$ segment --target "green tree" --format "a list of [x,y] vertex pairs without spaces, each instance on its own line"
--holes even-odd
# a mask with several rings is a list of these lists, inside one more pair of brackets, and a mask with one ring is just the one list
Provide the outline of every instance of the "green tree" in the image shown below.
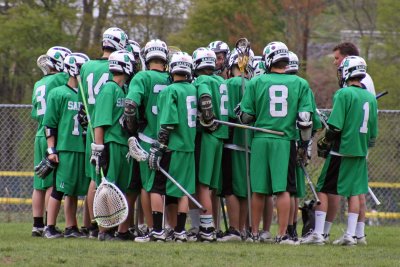
[[182,30],[169,36],[167,40],[171,44],[179,46],[183,51],[191,52],[201,46],[207,46],[211,41],[220,40],[227,42],[232,49],[237,39],[243,37],[248,38],[255,53],[260,55],[265,45],[269,42],[275,40],[283,40],[284,23],[280,18],[280,10],[279,2],[270,0],[266,1],[258,0],[232,0],[228,1],[220,0],[204,0],[202,1],[193,1],[189,9],[188,16],[185,26]]
[[0,72],[0,98],[2,103],[31,103],[31,94],[34,82],[40,78],[42,74],[36,65],[36,60],[38,56],[45,53],[50,46],[57,45],[61,45],[73,48],[74,40],[67,34],[68,18],[71,14],[69,9],[64,6],[52,6],[49,8],[31,3],[27,4],[16,4],[0,15],[0,46],[0,59],[1,63]]

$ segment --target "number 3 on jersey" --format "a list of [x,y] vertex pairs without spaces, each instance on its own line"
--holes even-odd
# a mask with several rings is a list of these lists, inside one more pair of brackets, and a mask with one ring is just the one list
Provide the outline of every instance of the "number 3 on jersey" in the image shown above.
[[284,117],[287,115],[288,111],[288,104],[287,100],[288,96],[288,88],[284,85],[273,85],[269,88],[270,108],[270,115],[273,117]]
[[[166,85],[162,85],[156,84],[153,89],[153,93],[156,94],[157,94],[161,91],[166,87],[168,86]],[[156,105],[152,106],[152,112],[155,116],[156,115],[158,114],[158,110]]]

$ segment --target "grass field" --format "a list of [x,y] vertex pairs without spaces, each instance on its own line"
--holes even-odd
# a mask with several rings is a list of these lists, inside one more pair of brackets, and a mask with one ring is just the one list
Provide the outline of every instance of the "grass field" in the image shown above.
[[[31,224],[26,223],[0,223],[0,266],[117,266],[319,266],[400,266],[399,240],[400,232],[400,227],[370,227],[366,229],[368,236],[368,246],[351,247],[337,247],[332,245],[318,246],[292,246],[242,243],[232,243],[226,244],[216,243],[212,244],[192,243],[183,244],[167,243],[153,243],[139,244],[132,242],[101,242],[86,239],[74,240],[59,239],[55,240],[48,240],[30,237]],[[341,235],[342,227],[337,225],[333,230],[332,236],[337,237]]]

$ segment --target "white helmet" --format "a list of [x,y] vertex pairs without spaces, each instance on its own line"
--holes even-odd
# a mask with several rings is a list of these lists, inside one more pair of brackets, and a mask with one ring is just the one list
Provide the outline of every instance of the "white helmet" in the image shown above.
[[169,65],[169,72],[172,74],[176,74],[174,73],[187,75],[191,77],[193,68],[193,60],[191,56],[187,53],[185,52],[177,52],[172,55]]
[[193,52],[193,62],[194,70],[198,70],[206,68],[215,69],[216,61],[216,57],[215,52],[209,49],[204,47],[200,47]]
[[147,63],[152,59],[157,58],[167,62],[168,58],[168,48],[165,42],[161,40],[157,39],[153,39],[146,43],[144,50],[144,54],[145,62]]
[[76,77],[78,74],[79,76],[81,66],[86,62],[90,60],[88,56],[86,54],[80,53],[72,53],[65,57],[64,61],[66,72],[72,77]]
[[267,70],[268,71],[270,71],[272,64],[273,64],[280,61],[289,61],[289,51],[287,47],[284,43],[280,42],[271,42],[264,48],[263,52],[263,56]]
[[210,43],[207,48],[211,49],[215,54],[220,53],[225,53],[225,63],[221,70],[221,71],[225,69],[228,65],[229,60],[230,56],[230,51],[229,47],[225,42],[221,41],[214,41]]
[[136,41],[132,40],[128,40],[128,44],[127,48],[128,48],[127,50],[132,52],[133,53],[135,57],[140,55],[140,50],[141,50],[140,46]]
[[64,58],[72,52],[67,48],[60,46],[54,46],[49,49],[46,54],[48,59],[46,63],[49,67],[58,71],[61,72],[64,70]]
[[114,72],[126,74],[129,76],[133,75],[135,71],[135,59],[132,53],[129,52],[125,50],[119,50],[121,51],[116,51],[110,54],[109,59],[108,57],[109,67],[110,72]]
[[112,51],[124,50],[126,48],[128,40],[128,37],[124,31],[119,28],[115,27],[111,27],[104,32],[103,35],[102,45],[103,49],[108,49]]
[[[229,61],[228,68],[231,69],[233,65],[238,65],[239,54],[236,48],[235,48],[231,51]],[[254,53],[250,48],[249,53],[248,62],[246,67],[246,71],[251,75],[253,74],[253,67]]]
[[286,69],[286,73],[295,74],[299,71],[299,60],[296,54],[291,51],[289,51],[289,63]]
[[367,65],[365,61],[362,57],[356,56],[348,56],[342,60],[341,64],[338,69],[338,74],[339,84],[342,88],[347,81],[347,80],[351,78],[361,78],[361,79],[365,77],[367,72]]
[[262,61],[262,56],[255,56],[253,60],[253,77],[259,76],[260,75],[266,73],[265,64],[263,60]]

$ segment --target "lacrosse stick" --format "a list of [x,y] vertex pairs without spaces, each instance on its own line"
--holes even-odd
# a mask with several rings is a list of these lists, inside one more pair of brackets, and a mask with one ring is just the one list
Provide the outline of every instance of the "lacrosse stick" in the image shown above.
[[[126,220],[128,215],[128,204],[126,199],[124,195],[117,186],[107,181],[104,175],[103,169],[100,167],[100,171],[102,178],[101,184],[97,187],[96,192],[94,197],[93,208],[94,218],[99,226],[106,228],[114,227],[120,224]],[[77,79],[80,91],[82,96],[82,100],[86,111],[88,113],[88,107],[84,93],[83,89],[80,75],[78,75]],[[87,113],[88,127],[92,138],[94,141],[94,133],[91,122],[90,115]]]
[[321,202],[315,190],[315,188],[310,177],[303,164],[300,160],[298,163],[301,168],[303,171],[306,178],[306,180],[309,186],[316,201],[316,204],[319,205],[321,204]]
[[[134,136],[133,136],[128,139],[129,153],[129,155],[139,162],[141,161],[145,161],[147,160],[149,155],[139,144],[137,140]],[[203,206],[184,189],[173,177],[160,166],[158,166],[160,171],[173,183],[194,203],[197,207],[205,212],[206,210]]]
[[385,91],[383,92],[382,92],[376,95],[376,99],[378,99],[383,96],[389,93],[387,92],[389,91]]
[[257,127],[250,126],[242,124],[240,124],[224,121],[214,119],[215,122],[217,123],[231,127],[235,127],[240,128],[247,129],[255,131],[261,132],[283,136],[284,134],[283,132],[266,129]]
[[[244,95],[245,87],[245,78],[244,76],[245,68],[248,64],[250,47],[250,42],[246,38],[242,38],[237,41],[235,46],[238,53],[238,66],[241,73],[241,86],[242,96]],[[249,230],[251,231],[252,225],[252,221],[251,198],[251,191],[250,174],[249,159],[249,155],[246,151],[245,154],[246,173],[247,191],[248,213]],[[244,133],[245,148],[247,151],[248,147],[248,132],[246,127]]]

